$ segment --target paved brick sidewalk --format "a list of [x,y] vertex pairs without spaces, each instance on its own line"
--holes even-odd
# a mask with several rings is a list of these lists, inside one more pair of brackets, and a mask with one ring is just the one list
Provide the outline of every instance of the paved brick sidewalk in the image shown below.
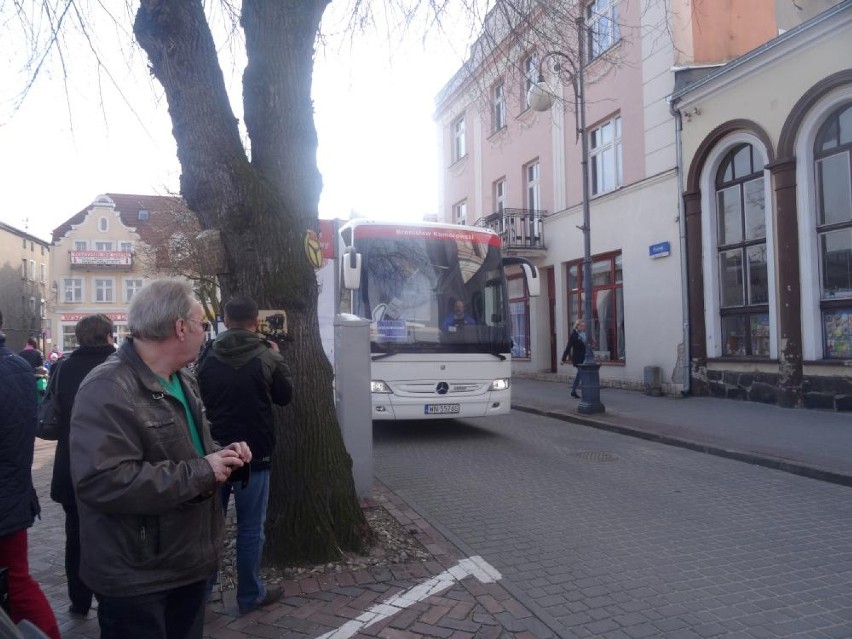
[[[344,639],[351,637],[381,637],[387,639],[415,639],[419,637],[466,638],[516,637],[524,639],[556,637],[555,633],[502,587],[499,582],[485,583],[473,576],[460,575],[458,580],[447,574],[449,570],[459,573],[458,564],[466,558],[401,499],[377,482],[369,505],[381,505],[418,539],[434,558],[425,562],[311,576],[284,583],[285,594],[280,602],[242,617],[237,615],[233,592],[226,592],[223,601],[209,604],[204,635],[213,639],[322,637]],[[86,619],[74,618],[68,613],[64,571],[64,517],[61,507],[48,499],[54,444],[37,440],[33,474],[42,507],[42,518],[29,530],[31,570],[45,591],[57,616],[64,639],[97,639],[99,634],[95,611]]]

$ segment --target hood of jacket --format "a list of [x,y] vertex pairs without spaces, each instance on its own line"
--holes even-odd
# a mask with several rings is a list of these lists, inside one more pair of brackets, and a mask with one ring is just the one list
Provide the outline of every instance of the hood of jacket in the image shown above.
[[235,368],[241,368],[270,347],[260,334],[244,329],[229,329],[217,337],[212,346],[211,354],[221,361]]

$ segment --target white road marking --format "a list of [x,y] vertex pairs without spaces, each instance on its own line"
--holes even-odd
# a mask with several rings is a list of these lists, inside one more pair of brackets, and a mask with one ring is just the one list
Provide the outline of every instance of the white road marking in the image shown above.
[[408,590],[391,597],[387,600],[372,607],[355,619],[347,622],[337,630],[321,635],[316,639],[348,639],[364,628],[400,612],[411,605],[444,591],[468,576],[473,576],[483,583],[494,583],[503,577],[496,569],[479,556],[474,556],[460,561],[457,565],[430,579]]

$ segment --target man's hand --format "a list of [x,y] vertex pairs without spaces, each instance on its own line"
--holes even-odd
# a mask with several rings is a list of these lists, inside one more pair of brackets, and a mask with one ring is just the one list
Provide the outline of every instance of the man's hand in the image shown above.
[[[214,472],[215,479],[217,484],[222,484],[226,482],[230,476],[233,470],[241,468],[245,463],[241,458],[239,453],[231,448],[235,445],[233,444],[226,448],[205,456],[205,458],[211,466]],[[247,451],[248,447],[243,444]]]
[[232,450],[237,453],[244,464],[250,463],[252,459],[252,453],[247,443],[243,441],[241,442],[235,442],[225,447],[225,450]]
[[266,342],[268,343],[270,348],[275,351],[280,353],[280,348],[278,344],[275,340],[270,339]]

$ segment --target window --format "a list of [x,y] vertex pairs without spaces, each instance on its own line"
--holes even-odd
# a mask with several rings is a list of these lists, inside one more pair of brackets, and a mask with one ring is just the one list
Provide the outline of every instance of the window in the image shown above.
[[493,87],[492,94],[492,132],[496,132],[502,130],[506,125],[506,112],[504,82],[500,82]]
[[147,221],[149,218],[149,211],[143,208],[138,210],[137,219],[140,221]]
[[76,339],[75,324],[62,325],[62,340],[61,347],[64,352],[68,353],[77,348],[78,344]]
[[536,210],[540,208],[540,165],[537,161],[527,165],[524,170],[525,176],[526,202],[526,208],[532,210]]
[[816,227],[820,274],[820,307],[824,357],[828,359],[852,359],[852,104],[847,104],[833,112],[819,130],[814,146],[814,155],[816,190]]
[[455,162],[466,156],[465,123],[464,115],[453,122],[452,128],[453,130],[453,140],[452,161]]
[[96,279],[94,280],[95,292],[95,302],[99,302],[110,303],[114,301],[113,292],[113,279]]
[[88,249],[88,244],[86,240],[75,240],[74,243],[74,250],[77,251],[84,251]]
[[29,281],[34,282],[36,281],[36,262],[33,260],[29,260],[27,276]]
[[26,250],[27,242],[26,238],[22,238],[22,248]]
[[143,279],[129,279],[125,281],[125,303],[129,303],[132,299],[136,292],[137,292],[142,288],[143,284]]
[[[586,322],[589,335],[592,341],[596,359],[605,362],[624,362],[626,350],[624,326],[624,314],[622,264],[622,254],[618,253],[612,255],[593,258],[591,268],[592,292],[592,323]],[[567,275],[568,325],[572,325],[575,320],[583,318],[585,297],[583,287],[584,283],[582,259],[567,264]]]
[[453,218],[455,223],[463,225],[467,223],[467,204],[466,199],[462,201],[457,203],[453,207]]
[[40,247],[41,251],[41,255],[44,255],[45,253],[45,248],[43,245]]
[[98,227],[99,231],[104,232],[108,231],[109,226],[109,222],[107,218],[105,217],[101,217],[98,221]]
[[513,344],[511,353],[514,358],[522,358],[527,359],[531,357],[530,340],[530,318],[529,299],[526,288],[525,278],[521,275],[509,276],[507,283],[509,300],[509,310],[511,323]]
[[495,212],[499,212],[502,213],[506,207],[507,197],[507,183],[504,177],[494,183],[494,192]]
[[721,347],[723,356],[735,357],[748,356],[768,357],[770,353],[770,342],[768,300],[769,289],[763,168],[765,161],[759,151],[749,144],[740,144],[729,151],[720,165],[716,178],[716,236],[720,303]]
[[611,120],[594,129],[590,133],[591,192],[594,196],[614,190],[623,185],[622,156],[622,120],[619,115]]
[[533,84],[538,81],[538,62],[535,54],[531,54],[524,58],[523,65],[523,85],[522,106],[524,110],[530,108],[529,101],[529,92]]
[[113,243],[110,241],[95,241],[95,250],[100,251],[113,251]]
[[43,284],[46,283],[46,266],[43,262],[40,265],[40,277],[39,281]]
[[21,270],[21,279],[24,280],[28,277],[27,276],[28,260],[25,258],[22,259]]
[[133,243],[131,242],[120,242],[120,251],[125,252],[132,253],[133,249]]
[[587,7],[587,39],[588,59],[592,61],[618,42],[620,38],[618,0],[593,0]]
[[83,301],[83,283],[82,278],[64,278],[63,283],[63,295],[62,299],[63,303],[78,303]]

